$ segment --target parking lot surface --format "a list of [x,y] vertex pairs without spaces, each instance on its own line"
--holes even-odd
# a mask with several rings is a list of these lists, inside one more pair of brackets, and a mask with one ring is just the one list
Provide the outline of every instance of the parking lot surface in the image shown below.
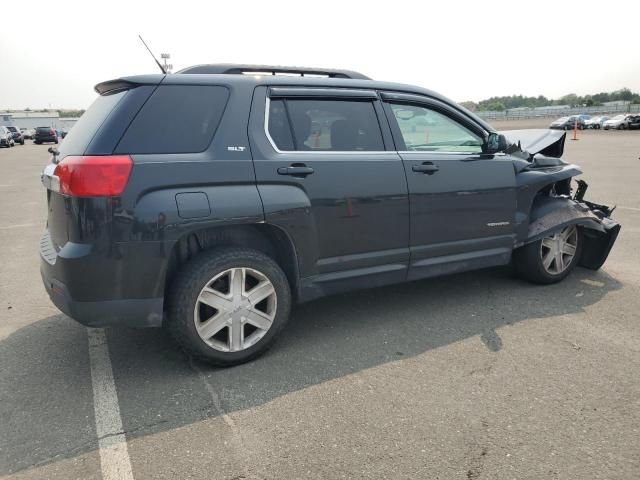
[[[331,297],[297,307],[281,340],[267,355],[249,364],[221,370],[189,360],[161,330],[105,329],[111,368],[122,426],[127,452],[133,478],[280,479],[314,478],[473,479],[637,479],[640,474],[640,179],[640,131],[579,131],[579,141],[566,141],[565,159],[581,165],[590,187],[586,198],[618,207],[613,216],[622,224],[622,232],[604,268],[597,272],[579,269],[561,284],[541,287],[515,280],[507,269],[492,269]],[[113,471],[101,464],[96,417],[88,330],[57,311],[48,300],[39,277],[38,243],[46,220],[46,197],[38,175],[48,160],[47,146],[29,143],[0,151],[0,393],[0,478],[99,479]],[[504,129],[524,126],[499,124]]]

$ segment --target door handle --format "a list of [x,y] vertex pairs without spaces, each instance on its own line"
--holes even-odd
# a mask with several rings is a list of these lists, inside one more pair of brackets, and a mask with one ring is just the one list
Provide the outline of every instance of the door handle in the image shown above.
[[425,163],[419,165],[417,164],[412,166],[412,171],[416,172],[417,173],[423,173],[429,175],[431,175],[439,171],[439,167],[430,162],[423,162]]
[[292,164],[291,166],[285,167],[278,167],[277,171],[279,175],[287,175],[302,178],[306,177],[306,176],[314,173],[314,169],[303,164]]

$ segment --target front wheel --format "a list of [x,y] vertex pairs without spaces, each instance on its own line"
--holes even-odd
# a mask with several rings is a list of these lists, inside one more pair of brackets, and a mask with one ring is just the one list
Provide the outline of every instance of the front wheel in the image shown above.
[[551,284],[563,280],[575,267],[580,257],[582,245],[582,237],[581,232],[575,224],[566,227],[559,232],[523,246],[514,252],[514,262],[517,273],[523,278],[534,283],[543,284]]
[[170,332],[188,354],[215,365],[230,366],[251,360],[264,353],[273,343],[288,319],[291,307],[291,294],[287,278],[276,262],[260,252],[250,249],[233,247],[204,252],[191,260],[178,274],[172,283],[168,297],[168,319],[167,326]]

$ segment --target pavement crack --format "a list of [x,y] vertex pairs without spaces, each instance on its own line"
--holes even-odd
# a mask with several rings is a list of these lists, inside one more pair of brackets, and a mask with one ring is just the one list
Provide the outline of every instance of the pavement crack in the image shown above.
[[[209,382],[205,374],[194,362],[193,357],[189,357],[189,364],[192,370],[199,376],[211,398],[213,407],[218,415],[228,427],[231,433],[232,442],[240,457],[245,459],[250,457],[248,454],[249,450],[243,440],[240,429],[231,416],[224,410],[220,397],[215,389]],[[243,473],[236,476],[236,478],[253,478],[245,464],[242,464]]]

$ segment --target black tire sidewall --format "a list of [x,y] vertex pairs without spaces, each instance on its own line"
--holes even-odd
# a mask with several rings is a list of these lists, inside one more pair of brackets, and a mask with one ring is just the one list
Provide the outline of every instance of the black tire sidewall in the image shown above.
[[[275,261],[262,253],[251,249],[230,247],[217,250],[204,252],[192,259],[178,274],[170,286],[167,327],[170,332],[188,354],[206,362],[221,366],[230,366],[248,361],[264,353],[273,343],[288,320],[291,308],[291,293],[287,278]],[[197,332],[193,318],[195,303],[202,288],[216,275],[228,269],[238,267],[252,268],[264,274],[273,284],[277,297],[277,311],[272,325],[263,338],[254,345],[239,352],[223,352],[216,350],[205,343]]]

